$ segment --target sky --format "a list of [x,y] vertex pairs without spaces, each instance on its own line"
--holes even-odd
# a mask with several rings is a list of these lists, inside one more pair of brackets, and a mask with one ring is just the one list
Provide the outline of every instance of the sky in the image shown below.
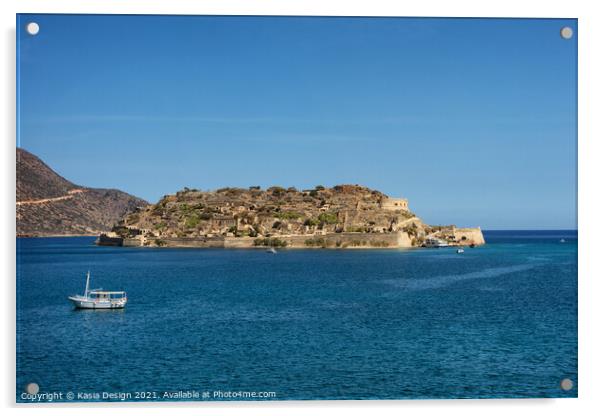
[[[576,203],[577,157],[577,19],[481,19],[160,16],[26,15],[17,16],[17,145],[37,155],[61,175],[81,186],[116,188],[154,202],[185,187],[209,190],[229,186],[293,186],[304,190],[318,185],[361,184],[393,196],[409,198],[409,208],[428,223],[479,226],[485,229],[575,229],[577,225]],[[30,21],[38,22],[41,31],[33,37],[24,30]],[[567,25],[574,30],[572,39],[561,38],[559,30]]]

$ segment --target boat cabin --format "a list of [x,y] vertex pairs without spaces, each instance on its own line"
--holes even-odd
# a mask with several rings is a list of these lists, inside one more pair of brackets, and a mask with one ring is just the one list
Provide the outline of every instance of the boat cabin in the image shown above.
[[113,300],[126,298],[126,292],[122,291],[101,291],[95,290],[88,293],[88,297],[90,300],[103,301]]

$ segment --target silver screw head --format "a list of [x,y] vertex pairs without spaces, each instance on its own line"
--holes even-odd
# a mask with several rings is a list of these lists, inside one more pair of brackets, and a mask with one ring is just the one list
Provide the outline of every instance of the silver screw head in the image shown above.
[[573,387],[573,382],[571,379],[567,378],[566,378],[561,381],[560,386],[563,389],[561,390],[567,391],[571,390]]
[[571,27],[566,26],[561,29],[560,34],[563,39],[571,39],[573,36],[573,31]]
[[26,392],[29,394],[35,395],[36,394],[39,392],[39,385],[36,383],[28,383],[26,387]]
[[27,33],[33,36],[37,35],[38,34],[40,29],[39,25],[35,22],[31,22],[26,25],[26,29]]

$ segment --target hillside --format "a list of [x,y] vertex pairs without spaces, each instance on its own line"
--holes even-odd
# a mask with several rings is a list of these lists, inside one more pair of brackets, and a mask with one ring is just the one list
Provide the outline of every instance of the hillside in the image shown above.
[[422,245],[429,236],[445,239],[453,243],[458,239],[468,244],[481,244],[482,233],[472,234],[475,229],[458,229],[452,226],[434,227],[425,224],[409,209],[407,199],[391,198],[379,191],[358,185],[339,185],[331,188],[318,186],[310,190],[300,190],[275,186],[263,190],[258,187],[244,188],[227,188],[205,192],[186,188],[174,195],[166,195],[156,204],[139,209],[128,215],[115,227],[111,236],[122,238],[127,245],[219,247],[275,246],[334,247],[389,247]]
[[115,223],[125,215],[138,207],[146,206],[147,202],[119,190],[82,187],[72,183],[55,172],[39,158],[25,150],[17,148],[16,179],[16,205],[17,236],[78,235],[93,235],[110,230]]

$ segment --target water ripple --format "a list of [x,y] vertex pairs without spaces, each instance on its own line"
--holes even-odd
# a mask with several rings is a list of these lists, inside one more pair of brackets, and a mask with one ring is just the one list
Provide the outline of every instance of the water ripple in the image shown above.
[[434,289],[443,287],[466,280],[490,278],[512,273],[533,269],[537,265],[531,264],[500,267],[489,268],[475,272],[460,274],[445,275],[419,279],[389,279],[384,282],[400,288],[411,290],[421,290]]

